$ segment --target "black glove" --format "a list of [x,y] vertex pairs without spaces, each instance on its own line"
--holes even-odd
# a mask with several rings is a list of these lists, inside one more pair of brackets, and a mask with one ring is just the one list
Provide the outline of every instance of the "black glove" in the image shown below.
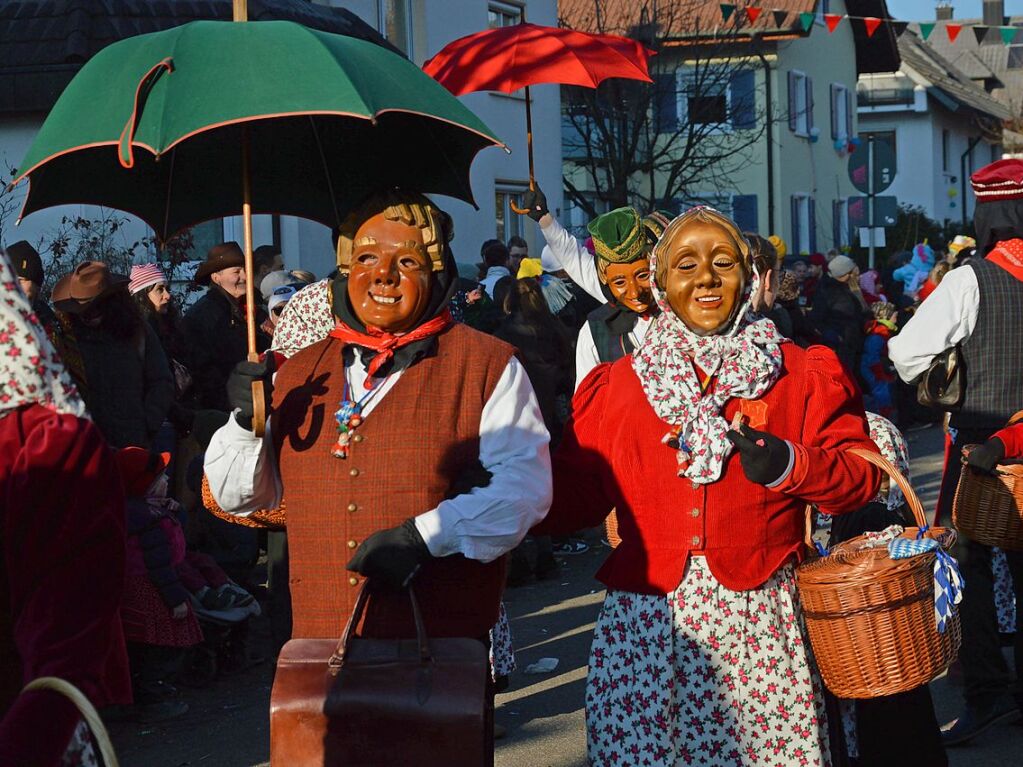
[[996,467],[1005,457],[1005,445],[998,437],[992,437],[982,445],[973,447],[968,454],[967,463],[970,467],[980,472],[989,474],[993,473]]
[[789,467],[790,455],[790,447],[786,442],[766,432],[762,432],[743,425],[741,431],[729,430],[726,435],[739,451],[741,462],[745,475],[750,481],[763,485],[769,485],[779,480]]
[[411,518],[396,527],[378,531],[369,536],[359,547],[356,553],[347,564],[347,569],[356,572],[396,589],[406,587],[422,564],[432,556]]
[[265,402],[268,406],[272,400],[273,386],[272,381],[274,369],[274,355],[270,352],[262,362],[255,362],[242,361],[235,366],[227,382],[227,394],[232,410],[237,409],[241,410],[236,415],[237,422],[245,429],[252,430],[253,409],[252,386],[253,381],[263,380]]
[[527,216],[539,223],[542,217],[549,213],[548,204],[545,195],[537,184],[535,188],[527,190],[523,195],[522,200],[522,207],[528,209]]

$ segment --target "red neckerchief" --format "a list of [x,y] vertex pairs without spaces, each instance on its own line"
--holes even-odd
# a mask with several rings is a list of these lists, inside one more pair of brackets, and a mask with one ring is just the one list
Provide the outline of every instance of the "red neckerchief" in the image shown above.
[[372,379],[383,365],[393,357],[394,350],[441,333],[454,323],[450,310],[447,309],[439,315],[408,332],[395,334],[387,333],[371,326],[367,326],[367,333],[362,333],[350,327],[339,319],[329,335],[345,343],[364,347],[377,353],[367,367],[368,376],[365,383],[367,389],[372,387]]
[[998,242],[993,250],[989,252],[986,258],[1008,272],[1018,280],[1023,282],[1023,239],[1016,238]]

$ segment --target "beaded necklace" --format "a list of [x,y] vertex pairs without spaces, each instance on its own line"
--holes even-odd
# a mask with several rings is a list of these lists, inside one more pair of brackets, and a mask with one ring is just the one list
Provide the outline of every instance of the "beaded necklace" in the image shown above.
[[[353,400],[351,394],[352,389],[347,369],[346,368],[343,398],[335,415],[338,431],[337,441],[331,450],[332,455],[337,458],[346,459],[351,451],[351,442],[354,431],[364,422],[363,411],[373,397],[380,392],[385,382],[389,379],[390,375],[375,381],[364,395],[357,400]],[[368,383],[373,378],[367,378]]]

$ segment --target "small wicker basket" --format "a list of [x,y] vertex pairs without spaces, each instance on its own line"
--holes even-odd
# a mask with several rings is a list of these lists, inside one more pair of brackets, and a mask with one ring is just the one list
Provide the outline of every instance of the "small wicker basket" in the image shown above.
[[618,532],[618,522],[616,512],[614,508],[605,519],[605,530],[608,543],[611,548],[615,548],[621,543],[621,538]]
[[[827,688],[838,697],[862,699],[890,695],[911,690],[934,679],[955,659],[960,643],[959,617],[956,608],[943,634],[938,632],[935,622],[933,573],[934,553],[896,560],[891,559],[886,548],[859,548],[864,539],[863,535],[834,546],[827,556],[808,560],[797,568],[796,575],[807,629],[821,675]],[[920,528],[907,528],[903,535],[915,539],[918,529],[926,527],[923,506],[910,484],[891,463],[875,453],[858,449],[850,451],[884,470],[900,486]],[[944,528],[929,528],[923,533],[947,549],[955,542],[955,532]]]
[[[953,525],[968,539],[1006,550],[1023,550],[1023,462],[1015,461],[999,464],[993,476],[970,469],[965,463],[973,444],[963,448],[963,468],[955,494],[952,516]],[[1010,419],[1009,426],[1023,421],[1023,410]]]

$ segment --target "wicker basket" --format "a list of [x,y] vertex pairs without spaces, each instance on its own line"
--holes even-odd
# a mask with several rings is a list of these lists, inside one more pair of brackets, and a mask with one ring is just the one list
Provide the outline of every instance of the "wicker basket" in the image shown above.
[[611,548],[615,548],[621,543],[621,538],[618,532],[618,522],[616,512],[614,508],[607,517],[605,521],[605,529],[607,540]]
[[[938,633],[935,623],[933,574],[934,554],[928,554],[897,560],[890,559],[886,548],[857,549],[864,539],[860,536],[834,546],[828,556],[809,560],[797,568],[796,575],[808,633],[824,683],[832,693],[841,698],[871,698],[908,691],[934,679],[955,659],[960,643],[959,613],[955,609],[944,633]],[[908,481],[889,462],[877,454],[858,449],[851,452],[871,462],[889,474],[903,492],[920,528],[926,526],[922,504]],[[955,532],[944,528],[930,528],[924,535],[936,539],[947,550],[955,541]],[[918,528],[907,528],[903,536],[916,538]]]
[[[1016,461],[1000,464],[992,476],[972,470],[966,466],[966,459],[973,445],[968,445],[963,448],[963,468],[954,498],[952,518],[953,524],[965,537],[978,542],[1008,550],[1023,550],[1023,463]],[[1023,410],[1008,421],[1010,426],[1023,421]]]

